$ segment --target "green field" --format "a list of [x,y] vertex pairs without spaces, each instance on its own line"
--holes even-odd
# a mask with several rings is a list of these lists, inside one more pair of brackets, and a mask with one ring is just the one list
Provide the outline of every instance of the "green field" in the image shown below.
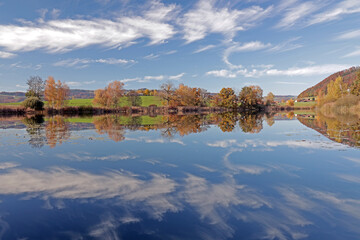
[[0,106],[17,106],[21,105],[22,102],[18,102],[14,103],[0,103]]
[[[161,102],[160,98],[156,96],[140,96],[141,100],[141,106],[146,107],[150,105],[155,105],[160,106],[162,105]],[[93,102],[92,104],[93,99],[71,99],[73,100],[68,100],[67,105],[68,106],[72,107],[87,106],[93,106]],[[120,106],[130,106],[130,104],[127,99],[127,97],[122,97],[120,101]],[[0,106],[17,106],[21,105],[21,102],[17,102],[19,103],[0,103]]]
[[[296,102],[294,103],[294,107],[311,107],[316,105],[316,102],[314,101],[310,102]],[[279,103],[279,106],[286,106],[286,105],[285,101],[284,103]]]

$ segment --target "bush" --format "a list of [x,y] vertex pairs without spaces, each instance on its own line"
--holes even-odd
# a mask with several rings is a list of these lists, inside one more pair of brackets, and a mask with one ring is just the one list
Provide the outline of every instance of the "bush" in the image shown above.
[[25,100],[24,99],[23,106],[26,108],[30,108],[36,110],[43,110],[44,104],[39,98],[35,97],[30,97]]

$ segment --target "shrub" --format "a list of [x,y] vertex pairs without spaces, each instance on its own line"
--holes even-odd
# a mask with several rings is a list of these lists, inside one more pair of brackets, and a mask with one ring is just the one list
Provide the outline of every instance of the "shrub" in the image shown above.
[[35,97],[30,97],[25,100],[24,99],[23,106],[26,108],[30,108],[36,110],[43,110],[44,104],[39,98]]

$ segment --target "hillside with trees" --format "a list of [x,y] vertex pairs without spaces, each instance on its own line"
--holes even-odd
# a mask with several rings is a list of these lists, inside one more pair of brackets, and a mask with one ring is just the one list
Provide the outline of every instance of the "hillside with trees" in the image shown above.
[[327,92],[327,88],[328,84],[332,81],[335,81],[339,76],[342,77],[344,83],[350,86],[354,83],[357,78],[357,73],[360,69],[360,67],[351,67],[351,68],[335,73],[326,78],[314,86],[307,89],[301,93],[299,94],[298,98],[304,98],[318,96],[319,92],[323,92],[325,95]]

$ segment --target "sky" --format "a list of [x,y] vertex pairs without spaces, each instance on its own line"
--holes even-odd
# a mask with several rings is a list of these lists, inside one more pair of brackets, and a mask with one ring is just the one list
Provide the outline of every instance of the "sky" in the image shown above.
[[155,89],[165,82],[171,81],[176,85],[182,83],[189,86],[204,88],[211,92],[218,92],[224,87],[231,87],[238,91],[246,85],[259,85],[267,93],[296,95],[307,88],[312,86],[334,72],[359,65],[360,59],[360,0],[281,0],[277,1],[265,0],[236,0],[232,1],[218,0],[149,0],[145,1],[125,0],[0,0],[0,91],[26,91],[26,79],[32,76],[39,76],[45,79],[49,76],[67,83],[72,89],[99,89],[116,80],[124,82],[126,89],[148,88]]

